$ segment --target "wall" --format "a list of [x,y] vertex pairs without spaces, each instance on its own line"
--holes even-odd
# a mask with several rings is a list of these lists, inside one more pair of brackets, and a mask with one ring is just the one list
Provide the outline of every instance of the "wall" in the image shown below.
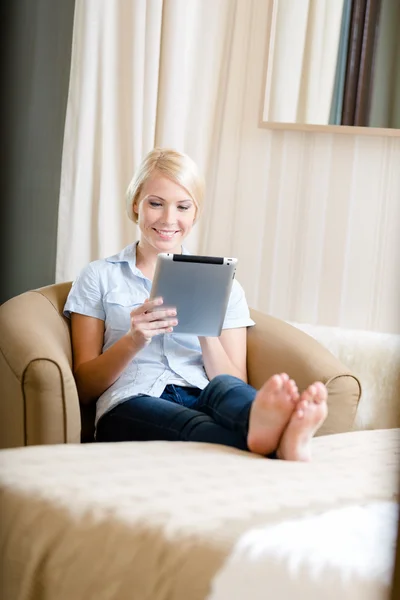
[[225,68],[227,83],[220,95],[220,108],[215,128],[215,151],[208,175],[207,216],[197,234],[198,248],[201,252],[239,256],[238,276],[245,289],[249,303],[255,308],[288,320],[400,333],[400,137],[394,138],[259,129],[258,120],[262,92],[263,66],[267,20],[267,3],[261,0],[240,1],[236,3],[235,27],[226,54]]
[[62,147],[68,86],[74,6],[74,0],[13,0],[2,7],[2,80],[7,82],[2,87],[2,177],[0,186],[2,202],[0,225],[2,266],[0,302],[29,289],[54,282],[55,274],[57,220]]

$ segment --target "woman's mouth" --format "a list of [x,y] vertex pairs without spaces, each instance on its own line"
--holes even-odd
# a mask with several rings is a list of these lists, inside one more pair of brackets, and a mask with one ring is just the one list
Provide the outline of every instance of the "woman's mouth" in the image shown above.
[[153,228],[153,229],[158,235],[160,237],[163,239],[168,240],[172,239],[173,237],[177,232],[176,230],[165,230]]

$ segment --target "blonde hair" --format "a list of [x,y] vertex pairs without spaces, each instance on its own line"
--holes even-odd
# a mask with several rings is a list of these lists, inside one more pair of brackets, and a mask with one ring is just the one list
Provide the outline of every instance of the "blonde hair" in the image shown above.
[[138,216],[133,209],[134,204],[139,204],[139,198],[145,182],[155,173],[165,176],[186,190],[196,206],[196,221],[202,207],[204,192],[204,181],[194,161],[188,156],[173,149],[167,148],[155,148],[147,154],[136,171],[127,189],[126,196],[126,207],[129,218],[137,224]]

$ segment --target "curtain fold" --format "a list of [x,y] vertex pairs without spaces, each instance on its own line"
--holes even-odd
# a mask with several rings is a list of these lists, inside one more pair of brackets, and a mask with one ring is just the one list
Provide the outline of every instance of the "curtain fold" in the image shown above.
[[360,61],[359,75],[358,79],[356,100],[354,122],[354,126],[368,126],[372,91],[373,71],[377,40],[379,28],[379,21],[381,5],[381,0],[367,0],[363,33],[363,40]]
[[373,68],[376,51],[381,4],[381,0],[353,0],[353,5],[350,30],[343,107],[341,125],[368,126],[372,94]]
[[105,0],[76,0],[71,63],[70,85],[65,127],[59,209],[56,272],[56,281],[71,279],[84,264],[98,257],[113,253],[120,245],[134,234],[134,224],[130,225],[123,212],[123,200],[126,187],[132,174],[133,166],[140,161],[144,153],[154,147],[155,137],[163,0],[151,0],[135,2],[109,2]]
[[344,0],[312,0],[309,7],[306,35],[306,40],[302,65],[302,75],[296,122],[305,123],[328,124],[333,93],[337,59],[337,51],[339,46],[341,22]]
[[378,37],[373,68],[373,87],[369,120],[369,126],[376,127],[391,127],[400,129],[400,2],[389,0],[381,0],[381,10]]
[[353,0],[353,4],[350,28],[349,41],[349,46],[347,60],[345,84],[342,117],[341,121],[342,125],[354,125],[354,120],[357,94],[357,90],[361,55],[363,39],[363,34],[365,15],[367,0]]
[[340,33],[340,37],[336,69],[334,86],[330,116],[329,120],[329,124],[334,125],[340,125],[342,116],[343,102],[346,71],[348,47],[352,7],[352,0],[344,0],[344,2]]

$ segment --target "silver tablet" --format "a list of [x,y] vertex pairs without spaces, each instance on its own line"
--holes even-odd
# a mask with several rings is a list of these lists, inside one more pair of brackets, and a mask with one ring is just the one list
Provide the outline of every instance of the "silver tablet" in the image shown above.
[[178,325],[174,327],[174,333],[216,337],[220,335],[227,308],[238,259],[230,258],[161,253],[158,257],[150,297],[153,298],[161,296],[163,300],[163,307],[176,307],[177,313]]

